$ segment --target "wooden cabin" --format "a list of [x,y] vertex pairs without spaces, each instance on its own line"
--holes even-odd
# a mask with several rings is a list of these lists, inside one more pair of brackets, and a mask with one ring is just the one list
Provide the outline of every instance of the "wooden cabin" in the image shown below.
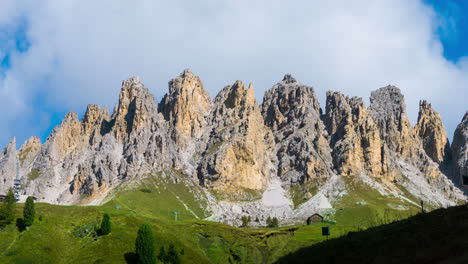
[[311,216],[307,218],[306,223],[307,221],[307,225],[309,225],[313,223],[315,223],[322,222],[323,220],[323,216],[319,215],[321,214],[316,213]]
[[0,201],[2,201],[6,199],[6,195],[0,195]]

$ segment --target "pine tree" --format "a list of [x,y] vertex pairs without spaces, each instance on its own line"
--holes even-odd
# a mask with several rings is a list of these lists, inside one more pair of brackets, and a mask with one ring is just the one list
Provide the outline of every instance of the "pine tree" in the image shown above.
[[139,263],[144,264],[152,264],[156,263],[156,260],[154,244],[154,235],[151,227],[147,224],[142,224],[139,229],[138,232],[135,244],[136,249],[136,253],[138,256]]
[[271,217],[268,217],[266,221],[267,227],[271,227],[271,223],[272,223]]
[[167,262],[173,264],[180,264],[181,262],[178,254],[174,246],[174,245],[171,244],[169,247],[167,255]]
[[279,222],[277,218],[275,216],[272,220],[271,225],[271,227],[278,227],[279,226]]
[[163,246],[161,247],[160,248],[160,252],[158,258],[162,263],[168,262],[167,261],[167,256],[164,246]]
[[29,196],[26,201],[24,209],[23,208],[24,225],[27,227],[32,225],[34,221],[35,215],[35,208],[34,201],[33,197]]
[[110,222],[110,217],[107,213],[103,215],[103,218],[101,223],[100,232],[102,235],[106,235],[110,233],[112,228],[111,221]]
[[4,200],[2,205],[0,209],[0,226],[4,226],[10,224],[14,221],[15,217],[15,214],[16,202],[12,188],[10,188],[5,199]]

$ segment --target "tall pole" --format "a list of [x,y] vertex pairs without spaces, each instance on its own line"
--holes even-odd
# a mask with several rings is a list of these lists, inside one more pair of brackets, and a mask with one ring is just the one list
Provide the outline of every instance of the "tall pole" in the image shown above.
[[20,196],[20,192],[21,182],[19,176],[19,167],[18,160],[16,160],[15,165],[15,172],[16,176],[14,182],[14,196],[16,201],[19,201]]

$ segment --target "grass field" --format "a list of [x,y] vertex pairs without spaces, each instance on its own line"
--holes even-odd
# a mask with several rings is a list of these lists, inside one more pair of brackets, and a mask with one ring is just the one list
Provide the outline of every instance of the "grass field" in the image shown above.
[[[134,243],[138,227],[143,223],[149,223],[153,228],[156,237],[155,248],[174,246],[180,254],[182,263],[273,263],[288,254],[324,241],[326,238],[321,235],[322,222],[308,226],[300,225],[276,228],[238,228],[219,223],[201,220],[211,215],[206,210],[206,198],[197,186],[187,187],[183,181],[175,181],[169,177],[164,178],[160,176],[156,177],[149,177],[141,183],[130,188],[117,189],[103,206],[59,206],[47,204],[36,204],[36,221],[27,231],[21,232],[12,224],[0,231],[0,263],[133,263]],[[376,225],[383,221],[378,212],[397,212],[388,209],[388,202],[398,203],[402,201],[384,199],[374,192],[366,191],[365,186],[354,186],[355,190],[343,198],[337,210],[334,223],[326,223],[331,229],[331,239],[344,236],[350,232],[368,228]],[[93,236],[93,229],[99,224],[104,213],[111,215],[113,230],[108,236]],[[17,209],[17,217],[21,216],[23,204],[18,204]],[[356,201],[369,201],[366,205],[356,205]],[[180,213],[176,222],[173,211]],[[360,219],[374,219],[360,224]],[[412,214],[416,212],[416,207],[407,212]]]

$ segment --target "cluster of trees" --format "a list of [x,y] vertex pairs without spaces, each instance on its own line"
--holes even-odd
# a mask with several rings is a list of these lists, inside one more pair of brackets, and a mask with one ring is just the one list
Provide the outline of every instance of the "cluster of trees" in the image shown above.
[[[272,217],[268,217],[266,221],[266,226],[271,228],[278,227],[279,225],[279,221],[276,217],[270,218]],[[241,219],[242,223],[240,227],[248,227],[248,226],[251,221],[251,217],[245,215],[241,217]],[[260,222],[258,218],[257,219],[256,217],[255,222]]]
[[[159,255],[157,257],[156,254],[154,244],[155,244],[155,240],[153,231],[150,225],[146,224],[142,224],[138,231],[136,240],[135,245],[135,249],[139,264],[154,264],[158,260],[163,263],[180,264],[181,262],[179,254],[174,246],[175,245],[170,245],[167,251],[163,245],[160,249]],[[182,256],[185,252],[182,250],[180,253]]]
[[277,218],[276,217],[270,218],[272,217],[268,217],[266,221],[267,227],[274,228],[279,226],[279,222]]
[[[16,200],[14,196],[13,190],[10,188],[0,208],[0,229],[14,222],[16,211]],[[33,225],[36,213],[35,210],[34,200],[33,197],[28,197],[26,201],[25,205],[23,209],[23,218],[16,218],[16,224],[19,230],[22,231],[26,230],[29,227]]]

